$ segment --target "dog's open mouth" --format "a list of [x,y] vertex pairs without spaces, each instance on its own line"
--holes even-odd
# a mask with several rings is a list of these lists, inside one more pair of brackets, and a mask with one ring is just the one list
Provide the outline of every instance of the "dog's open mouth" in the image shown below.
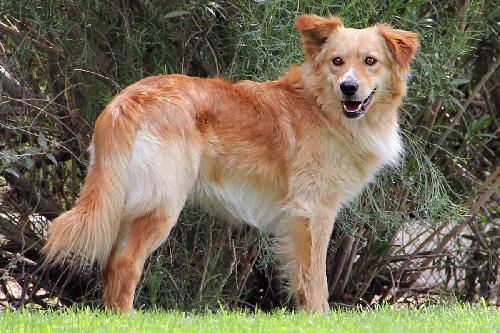
[[363,115],[365,112],[374,94],[376,89],[374,89],[366,99],[362,101],[352,101],[348,100],[346,101],[342,101],[345,116],[349,118],[357,118]]

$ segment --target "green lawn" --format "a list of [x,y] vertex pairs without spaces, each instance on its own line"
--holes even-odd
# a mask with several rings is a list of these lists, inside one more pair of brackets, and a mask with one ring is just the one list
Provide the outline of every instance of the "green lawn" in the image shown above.
[[327,315],[308,315],[304,313],[292,313],[281,311],[270,314],[259,313],[253,314],[238,312],[219,312],[215,314],[194,315],[176,312],[137,312],[131,315],[115,315],[99,311],[69,309],[64,311],[51,311],[47,312],[35,311],[11,311],[0,313],[0,332],[103,332],[107,333],[118,332],[228,332],[232,333],[243,332],[315,332],[422,332],[500,332],[500,319],[499,310],[491,307],[463,305],[456,305],[443,305],[411,310],[397,310],[386,307],[380,307],[374,310],[336,310]]

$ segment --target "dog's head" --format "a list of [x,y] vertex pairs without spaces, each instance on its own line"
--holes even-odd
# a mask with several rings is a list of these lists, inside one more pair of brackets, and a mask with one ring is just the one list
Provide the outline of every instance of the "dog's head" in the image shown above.
[[324,18],[312,15],[301,15],[295,22],[295,28],[301,33],[303,49],[308,76],[307,84],[315,85],[312,90],[319,94],[320,103],[330,109],[343,110],[344,115],[349,118],[358,118],[369,112],[371,107],[376,104],[389,103],[393,100],[400,100],[404,94],[406,87],[405,82],[411,61],[418,46],[417,33],[394,29],[387,25],[378,25],[364,29],[353,29],[344,27],[341,20],[337,18]]

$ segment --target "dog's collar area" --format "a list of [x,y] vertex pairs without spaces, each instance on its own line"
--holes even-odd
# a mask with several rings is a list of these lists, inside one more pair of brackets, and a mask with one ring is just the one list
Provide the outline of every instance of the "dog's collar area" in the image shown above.
[[367,98],[362,101],[342,101],[343,108],[345,117],[353,119],[357,118],[363,115],[365,112],[376,90],[376,88],[372,90],[372,91]]

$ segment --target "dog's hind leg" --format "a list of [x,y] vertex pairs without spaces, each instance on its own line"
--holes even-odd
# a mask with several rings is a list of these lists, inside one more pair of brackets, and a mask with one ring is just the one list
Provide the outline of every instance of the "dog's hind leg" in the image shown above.
[[176,212],[171,215],[161,210],[157,210],[151,213],[133,220],[125,232],[120,236],[104,269],[104,298],[106,307],[115,310],[123,312],[130,312],[133,308],[133,301],[136,286],[140,278],[145,260],[155,249],[165,241],[177,220],[178,212]]
[[197,177],[200,161],[200,149],[194,140],[188,141],[181,138],[168,140],[162,140],[150,133],[139,133],[136,138],[130,160],[128,174],[128,191],[123,216],[124,220],[110,257],[107,262],[104,271],[104,293],[105,305],[110,308],[126,312],[132,310],[135,289],[140,277],[146,258],[159,246],[164,242],[175,224],[190,191]]
[[291,292],[297,303],[298,307],[308,312],[319,312],[323,313],[329,311],[328,298],[328,288],[326,274],[326,258],[328,245],[333,226],[333,220],[327,219],[320,219],[312,221],[306,218],[296,218],[287,222],[284,232],[279,250],[284,267],[283,268],[289,279]]

